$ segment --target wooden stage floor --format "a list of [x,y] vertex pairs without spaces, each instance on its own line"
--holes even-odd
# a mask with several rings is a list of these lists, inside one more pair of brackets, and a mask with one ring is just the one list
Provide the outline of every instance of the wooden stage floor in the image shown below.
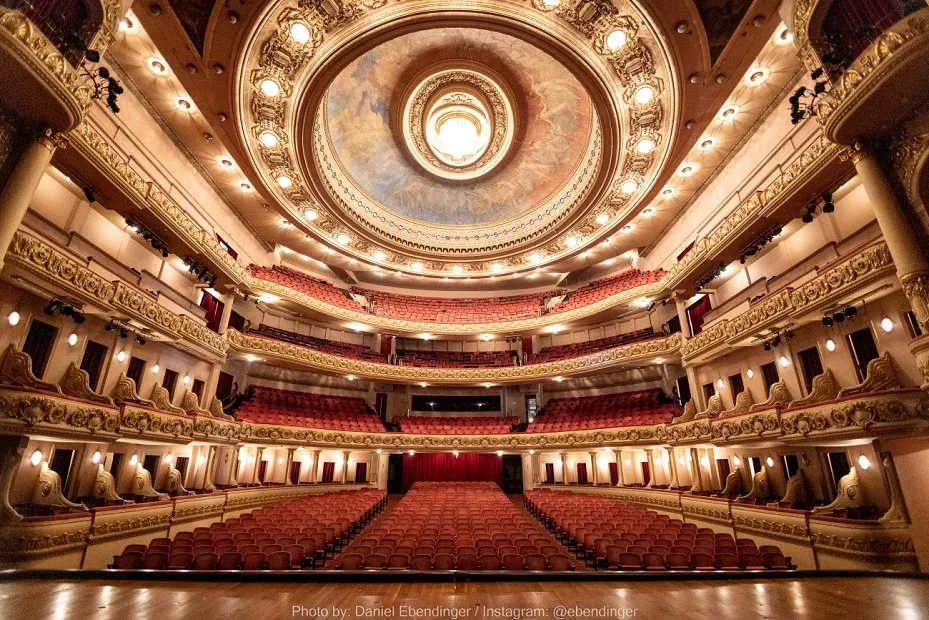
[[768,618],[782,620],[809,618],[888,620],[929,618],[929,580],[874,577],[816,577],[799,579],[625,582],[621,581],[547,581],[431,583],[288,583],[64,580],[38,579],[0,581],[0,618],[8,620],[80,619],[105,620],[194,618],[212,620],[303,618],[334,620],[357,618],[391,618],[467,620],[546,618],[553,620],[573,620],[577,618],[663,619],[731,619]]

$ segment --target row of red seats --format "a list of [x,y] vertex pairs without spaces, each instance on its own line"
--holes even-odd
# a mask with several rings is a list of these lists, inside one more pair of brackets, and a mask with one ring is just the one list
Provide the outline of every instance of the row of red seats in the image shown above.
[[404,366],[434,368],[479,368],[512,366],[516,365],[516,351],[468,352],[438,351],[421,351],[397,350],[398,364]]
[[681,414],[681,408],[671,403],[660,404],[660,387],[649,390],[560,399],[553,399],[547,402],[544,409],[527,428],[527,432],[550,432],[646,425],[669,424],[673,418]]
[[442,435],[453,434],[507,434],[516,422],[516,418],[500,416],[488,417],[443,417],[409,416],[397,420],[403,433]]
[[146,545],[129,544],[110,566],[115,569],[196,570],[283,570],[313,568],[342,549],[343,545],[368,524],[386,505],[386,492],[370,489],[314,495],[261,508],[249,513],[188,532],[179,532],[173,538],[155,538]]
[[595,567],[629,570],[776,570],[794,568],[777,546],[766,545],[758,548],[753,540],[744,538],[736,540],[731,535],[696,526],[628,503],[586,494],[539,489],[526,492],[525,497],[526,508],[555,533],[571,550]]
[[[371,302],[370,311],[377,315],[403,320],[445,323],[481,323],[518,320],[538,317],[543,311],[543,300],[560,291],[556,291],[501,297],[477,298],[448,298],[407,295],[363,289],[351,289],[352,293],[363,296]],[[361,312],[367,309],[349,296],[349,292],[322,280],[288,267],[278,266],[268,268],[252,265],[248,268],[254,277],[282,285],[334,305]],[[661,270],[646,272],[630,270],[592,282],[569,294],[551,313],[556,314],[585,306],[634,287],[646,285],[660,280],[665,273]]]
[[552,536],[516,507],[494,483],[439,483],[417,482],[394,509],[387,514],[353,543],[337,561],[336,566],[344,570],[373,569],[462,570],[569,570],[574,567],[571,559],[560,551]]
[[363,399],[280,390],[255,385],[252,389],[252,396],[241,404],[237,411],[236,419],[261,423],[362,432],[385,432],[383,424],[377,416],[368,412]]
[[339,342],[324,339],[271,327],[266,325],[261,325],[250,333],[259,336],[313,349],[321,352],[348,358],[379,363],[387,363],[387,357],[363,345]]
[[536,364],[577,357],[649,339],[656,337],[651,327],[620,335],[564,345],[557,345],[543,348],[538,353],[531,356],[526,364]]
[[269,268],[250,265],[249,271],[253,277],[275,283],[300,292],[330,304],[357,311],[363,311],[362,307],[352,299],[348,297],[345,291],[332,285],[325,281],[311,276],[297,270],[282,266],[275,266]]

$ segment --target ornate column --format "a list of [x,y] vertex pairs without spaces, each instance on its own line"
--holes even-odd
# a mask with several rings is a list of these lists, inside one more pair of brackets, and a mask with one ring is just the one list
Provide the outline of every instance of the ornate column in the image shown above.
[[542,480],[542,476],[541,457],[539,454],[532,454],[531,457],[531,462],[533,477],[533,485],[536,486],[540,484]]
[[615,458],[617,466],[618,474],[618,481],[617,486],[625,486],[625,481],[622,458],[622,450],[615,450]]
[[692,479],[692,491],[697,492],[702,491],[702,479],[699,460],[699,454],[697,448],[691,448],[689,451],[689,456]]
[[675,488],[679,488],[680,486],[679,478],[676,459],[673,448],[665,448],[668,452],[669,458],[669,466],[671,477],[671,485]]
[[24,518],[12,506],[9,501],[9,494],[11,485],[22,459],[25,450],[28,444],[28,438],[24,436],[0,436],[0,523],[16,523]]
[[262,455],[265,448],[263,447],[257,447],[256,452],[255,463],[252,476],[252,484],[259,484],[259,479],[258,477]]
[[294,484],[291,479],[291,471],[295,452],[297,448],[289,448],[286,462],[285,471],[285,485],[289,486]]
[[230,461],[227,484],[228,486],[233,487],[238,486],[236,471],[236,466],[239,461],[239,454],[240,446],[235,446],[231,448]]
[[596,451],[590,451],[591,465],[591,478],[590,480],[595,487],[598,483],[598,468],[597,455]]
[[649,464],[650,478],[647,487],[652,487],[656,485],[657,474],[657,470],[655,462],[654,453],[655,450],[653,448],[649,448],[646,452],[647,456],[647,460]]
[[568,481],[567,480],[567,472],[566,457],[564,452],[561,452],[560,455],[562,470],[562,477],[563,479],[562,484],[567,485]]
[[213,481],[213,473],[216,456],[217,448],[216,446],[210,446],[208,453],[205,471],[204,472],[204,479],[202,488],[205,490],[212,491],[216,488]]
[[678,316],[681,328],[681,332],[686,338],[691,338],[692,334],[686,310],[686,300],[679,296],[675,296],[675,302]]
[[60,144],[60,138],[49,129],[44,134],[27,146],[19,161],[13,170],[7,183],[0,193],[0,267],[2,267],[4,258],[15,233],[22,222],[39,183],[50,163],[55,150]]
[[317,476],[318,462],[320,450],[311,450],[311,466],[309,474],[309,478],[308,482],[313,483],[317,482]]
[[350,451],[343,451],[343,462],[342,481],[341,479],[342,484],[346,484],[348,482],[347,478],[348,466]]
[[218,333],[222,334],[228,327],[231,316],[234,301],[236,297],[232,292],[231,294],[223,295],[221,301],[224,303],[223,310],[218,328]]

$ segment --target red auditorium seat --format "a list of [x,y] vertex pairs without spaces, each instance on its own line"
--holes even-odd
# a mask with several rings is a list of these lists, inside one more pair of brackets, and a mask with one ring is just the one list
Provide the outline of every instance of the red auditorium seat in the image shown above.
[[407,416],[396,420],[404,433],[417,434],[450,435],[475,434],[507,434],[518,421],[515,417],[498,416],[490,417],[449,417]]
[[527,432],[551,432],[645,425],[668,424],[675,417],[681,414],[681,410],[676,404],[660,404],[660,387],[649,390],[550,400],[543,410],[527,428]]
[[357,553],[349,553],[342,556],[339,567],[344,570],[358,570],[362,568],[365,560],[365,556]]
[[385,432],[384,426],[377,416],[368,412],[363,399],[274,389],[260,386],[252,386],[252,396],[241,404],[236,415],[237,419],[260,423],[280,424],[294,426],[338,430],[350,430],[360,432]]
[[557,345],[543,348],[527,360],[525,364],[536,364],[578,357],[629,344],[659,337],[650,327],[640,330],[615,336],[564,345]]

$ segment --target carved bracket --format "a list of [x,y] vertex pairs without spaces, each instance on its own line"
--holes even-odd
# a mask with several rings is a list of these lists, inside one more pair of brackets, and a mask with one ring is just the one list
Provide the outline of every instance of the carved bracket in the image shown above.
[[184,409],[174,406],[170,401],[170,396],[166,388],[156,384],[152,387],[151,400],[156,408],[170,413],[185,414],[187,413]]
[[766,401],[752,405],[748,411],[756,411],[770,407],[777,406],[785,407],[790,403],[791,399],[789,391],[784,381],[781,380],[771,385],[769,395]]
[[77,397],[86,400],[110,405],[114,405],[113,400],[109,397],[96,393],[90,386],[90,378],[87,372],[77,367],[74,362],[71,362],[60,384],[61,390],[64,394]]
[[827,513],[843,509],[860,507],[864,505],[864,495],[859,480],[856,467],[852,466],[847,474],[840,479],[835,500],[830,504],[826,506],[821,506],[814,508],[814,512],[819,513]]
[[43,462],[41,468],[40,474],[33,493],[32,504],[49,506],[74,510],[88,511],[87,507],[82,504],[71,502],[63,494],[62,489],[61,478],[54,470],[50,469],[47,462]]
[[29,355],[18,350],[15,345],[9,344],[0,362],[0,384],[3,384],[61,393],[59,386],[53,383],[43,382],[32,373],[32,361]]
[[890,390],[902,387],[895,370],[894,364],[889,353],[885,351],[883,355],[870,361],[867,366],[866,377],[862,383],[855,387],[842,389],[837,396],[842,397]]
[[838,397],[840,389],[837,381],[831,369],[827,369],[824,373],[817,376],[813,379],[812,388],[809,395],[804,398],[794,400],[790,402],[788,408],[792,408],[811,405],[816,403],[834,399]]

